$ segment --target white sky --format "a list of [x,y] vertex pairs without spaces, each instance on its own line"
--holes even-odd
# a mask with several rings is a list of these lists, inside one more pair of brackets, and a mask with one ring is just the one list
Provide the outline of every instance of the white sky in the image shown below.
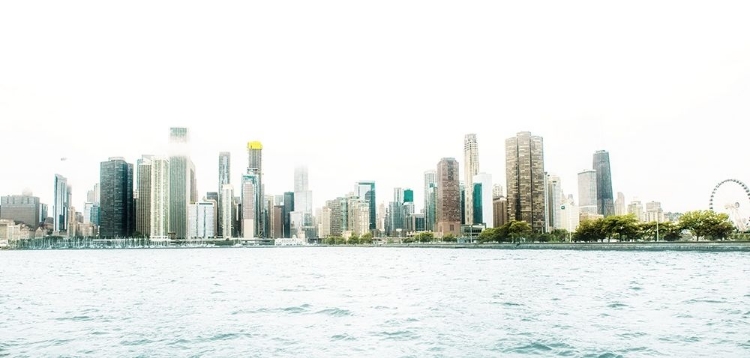
[[98,180],[99,161],[119,155],[134,163],[140,155],[165,153],[169,126],[190,127],[200,195],[217,190],[218,152],[231,151],[234,184],[248,163],[244,145],[250,140],[263,141],[266,193],[277,194],[292,190],[294,165],[308,164],[315,207],[353,189],[356,180],[376,180],[378,201],[390,201],[393,187],[411,187],[421,207],[423,171],[435,168],[441,157],[454,156],[463,168],[463,134],[478,133],[480,171],[492,173],[494,182],[505,185],[504,139],[526,130],[544,137],[546,170],[561,177],[565,194],[576,194],[578,172],[592,167],[592,155],[598,148],[610,151],[614,191],[645,201],[661,201],[666,211],[704,209],[714,184],[730,177],[750,182],[746,145],[750,100],[750,3],[743,1],[395,1],[27,1],[0,2],[0,195],[14,194],[29,186],[51,209],[54,172],[62,172],[73,184],[74,206],[81,207],[86,193]]

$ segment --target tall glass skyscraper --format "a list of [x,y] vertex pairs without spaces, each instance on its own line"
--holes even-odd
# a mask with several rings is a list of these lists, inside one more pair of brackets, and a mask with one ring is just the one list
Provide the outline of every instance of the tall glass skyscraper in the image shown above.
[[593,168],[596,172],[596,176],[597,198],[596,196],[597,213],[605,217],[610,216],[615,214],[614,198],[613,194],[611,178],[611,170],[610,166],[609,153],[604,150],[599,150],[594,153],[593,158]]
[[69,206],[70,206],[69,199],[67,178],[56,173],[54,183],[54,203],[53,208],[54,230],[57,233],[67,231],[68,216]]
[[369,231],[374,232],[377,228],[377,210],[375,182],[373,181],[359,181],[356,186],[356,193],[358,197],[366,202],[368,206],[369,210]]
[[478,146],[476,134],[466,134],[464,141],[464,183],[465,187],[463,223],[469,225],[474,224],[473,205],[474,207],[473,196],[473,177],[479,173],[478,152]]
[[100,188],[101,192],[100,223],[99,235],[103,238],[126,238],[132,236],[135,228],[135,214],[133,196],[133,165],[127,162],[122,158],[114,157],[100,164]]

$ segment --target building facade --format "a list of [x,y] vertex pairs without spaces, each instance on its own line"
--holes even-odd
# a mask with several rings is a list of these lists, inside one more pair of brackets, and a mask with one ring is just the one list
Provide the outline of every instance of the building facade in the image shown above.
[[152,159],[150,171],[151,176],[150,195],[150,238],[153,240],[165,240],[169,238],[170,226],[170,211],[171,207],[170,192],[170,176],[169,159],[165,157],[156,157]]
[[436,218],[437,234],[440,238],[450,234],[458,238],[461,232],[461,203],[459,171],[459,166],[455,158],[442,158],[438,164],[436,172],[437,176]]
[[434,170],[429,170],[424,172],[424,202],[425,224],[425,229],[428,231],[435,231],[436,215],[436,204],[437,172]]
[[215,209],[213,203],[207,202],[190,203],[189,210],[189,222],[190,224],[188,232],[188,237],[192,239],[207,239],[215,237],[215,229],[214,225],[215,221],[214,214]]
[[494,209],[492,177],[489,173],[479,173],[472,178],[473,185],[472,196],[473,203],[472,214],[474,216],[472,220],[473,224],[483,224],[486,228],[490,228],[494,227]]
[[194,166],[189,155],[189,134],[187,128],[174,127],[176,128],[170,128],[170,138],[169,145],[170,155],[169,159],[170,179],[170,212],[169,221],[170,219],[169,231],[174,234],[175,238],[182,239],[186,238],[188,234],[188,206],[194,198],[194,191],[193,187],[194,181]]
[[14,195],[4,196],[0,198],[0,219],[11,220],[18,224],[23,224],[28,227],[36,229],[44,219],[40,215],[42,214],[40,199],[28,192],[21,195]]
[[578,173],[578,206],[581,213],[593,214],[597,214],[597,174],[595,170],[585,170]]
[[100,164],[100,192],[101,190],[100,224],[99,233],[101,238],[127,238],[132,236],[135,229],[135,215],[133,193],[134,184],[133,181],[133,164],[125,162],[124,158],[114,157]]
[[539,233],[544,232],[546,211],[545,202],[545,179],[543,145],[542,136],[532,136],[530,132],[519,132],[516,136],[506,139],[506,170],[507,200],[509,216],[509,220],[524,221],[530,224],[534,232]]
[[604,150],[599,150],[594,153],[593,158],[593,168],[596,172],[596,187],[597,213],[606,217],[613,215],[615,215],[615,211],[612,186],[610,160],[609,153]]
[[479,173],[478,150],[478,146],[476,134],[466,134],[464,140],[464,182],[465,188],[471,188],[465,191],[464,203],[464,224],[469,225],[473,225],[475,217],[473,213],[474,208],[473,191],[473,178]]
[[150,236],[151,230],[150,226],[151,220],[151,178],[152,162],[153,156],[149,155],[145,155],[137,161],[137,175],[136,186],[138,195],[136,202],[136,224],[135,231],[146,236]]

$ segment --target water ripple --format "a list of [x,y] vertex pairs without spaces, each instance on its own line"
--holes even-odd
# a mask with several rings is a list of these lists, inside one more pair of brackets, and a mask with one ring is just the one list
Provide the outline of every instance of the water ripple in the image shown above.
[[[657,355],[742,357],[750,354],[747,333],[750,326],[750,296],[746,282],[750,253],[560,251],[554,250],[479,250],[342,248],[265,249],[0,251],[0,356],[74,356],[78,357],[125,356],[292,356],[315,357],[350,356],[414,357],[483,356],[522,356],[529,355],[604,358]],[[156,273],[145,278],[130,272]],[[673,272],[680,272],[680,280],[674,280]]]

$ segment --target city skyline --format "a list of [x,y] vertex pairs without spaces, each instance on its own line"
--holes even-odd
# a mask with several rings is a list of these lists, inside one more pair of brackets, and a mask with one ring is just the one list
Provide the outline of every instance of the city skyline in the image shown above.
[[[375,180],[378,190],[378,206],[397,187],[414,188],[417,207],[421,209],[423,175],[443,157],[455,157],[463,170],[462,136],[477,132],[481,169],[506,188],[503,140],[525,130],[544,138],[546,172],[559,176],[564,193],[576,195],[577,172],[591,168],[591,154],[600,149],[610,153],[613,193],[623,192],[627,200],[660,201],[667,212],[706,209],[711,189],[723,179],[734,178],[750,183],[750,168],[734,163],[733,154],[742,152],[744,131],[727,130],[750,116],[750,41],[741,34],[750,32],[750,26],[731,2],[704,6],[674,2],[631,4],[615,11],[587,3],[550,4],[533,17],[516,15],[537,12],[531,4],[478,4],[458,9],[444,4],[416,3],[400,4],[398,13],[385,3],[350,18],[336,17],[323,6],[299,3],[300,13],[286,14],[280,4],[230,5],[231,11],[175,4],[189,16],[173,18],[170,5],[143,12],[138,4],[101,18],[88,16],[74,5],[48,4],[51,11],[37,14],[35,3],[0,4],[0,33],[15,35],[0,38],[0,44],[10,55],[0,57],[0,117],[9,135],[0,142],[3,157],[11,175],[0,175],[0,195],[20,194],[27,187],[52,209],[54,174],[65,176],[72,188],[72,206],[80,212],[87,193],[98,181],[98,163],[116,155],[133,164],[145,154],[168,155],[165,133],[170,127],[190,128],[199,197],[217,189],[217,153],[231,152],[231,181],[237,194],[246,156],[245,145],[251,139],[264,143],[264,192],[277,195],[293,189],[293,169],[301,163],[309,167],[314,209],[345,193],[359,180]],[[190,18],[206,20],[199,32]],[[361,123],[368,131],[350,131]],[[427,9],[435,16],[416,16]],[[446,27],[443,17],[457,20]],[[382,145],[398,138],[399,145]],[[130,21],[142,24],[133,30]]]

